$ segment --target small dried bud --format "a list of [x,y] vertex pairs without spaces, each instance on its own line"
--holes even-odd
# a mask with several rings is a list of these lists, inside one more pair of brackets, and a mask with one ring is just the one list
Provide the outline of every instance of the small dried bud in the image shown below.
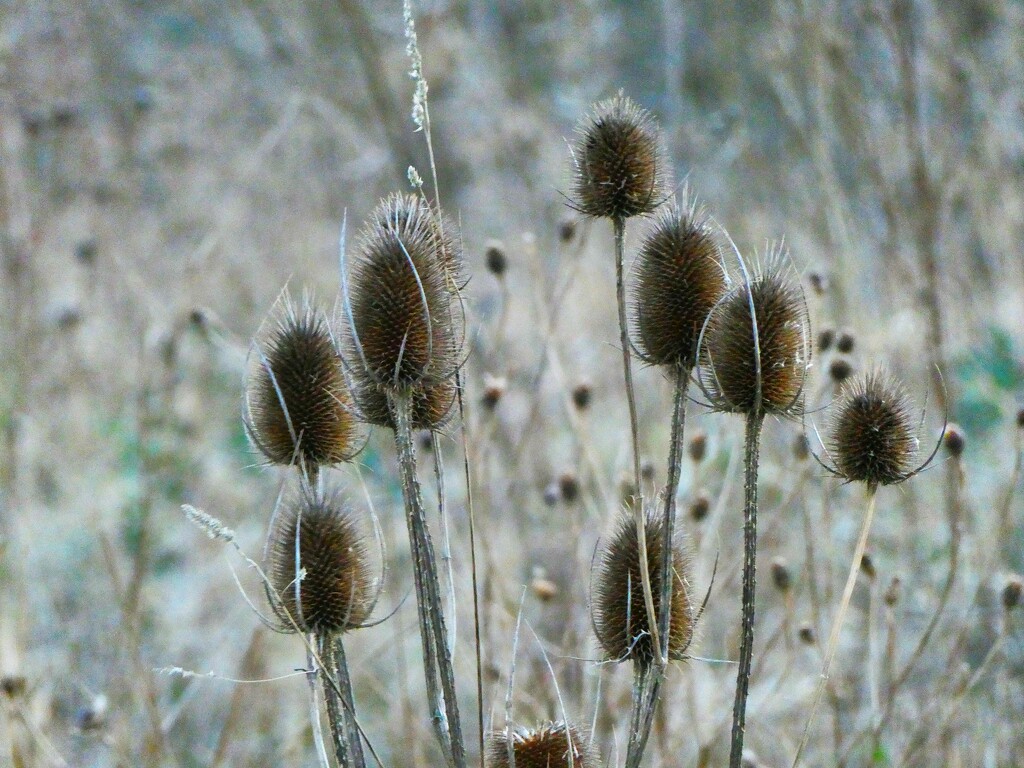
[[844,357],[836,357],[831,362],[829,366],[829,374],[831,378],[836,384],[840,384],[848,379],[852,375],[853,371],[852,365],[848,359]]
[[785,593],[792,587],[792,575],[787,560],[780,556],[774,558],[771,562],[770,569],[773,582],[776,588],[781,592]]
[[837,336],[835,344],[838,352],[842,354],[851,354],[855,346],[855,336],[849,331],[843,331]]
[[651,114],[623,95],[595,104],[592,113],[577,126],[577,137],[572,154],[575,167],[575,175],[572,206],[580,213],[587,216],[623,219],[653,212],[665,196],[666,176],[669,166],[666,160],[660,131]]
[[823,328],[818,335],[818,348],[820,353],[825,353],[831,348],[835,340],[835,330],[831,328]]
[[690,508],[690,516],[696,522],[700,522],[706,518],[710,511],[710,500],[707,494],[702,491],[693,501]]
[[943,445],[952,457],[959,458],[962,454],[966,445],[966,439],[964,431],[957,424],[949,423],[946,427],[943,437]]
[[[592,742],[583,735],[582,731],[574,726],[559,722],[548,724],[534,730],[515,730],[511,732],[512,751],[515,768],[599,768],[599,759],[591,747]],[[509,759],[508,736],[503,729],[490,734],[486,748],[486,763],[489,768],[512,768]]]
[[865,552],[861,559],[860,570],[869,580],[874,581],[876,577],[876,569],[870,553]]
[[900,600],[902,591],[902,584],[901,580],[898,576],[894,576],[891,580],[883,596],[883,600],[886,605],[893,608]]
[[271,537],[268,575],[277,598],[271,602],[284,630],[333,634],[359,627],[370,617],[374,601],[374,584],[365,540],[360,534],[352,515],[336,494],[324,497],[309,489],[303,489],[297,498],[287,503],[280,513]]
[[808,622],[803,622],[798,629],[798,639],[804,644],[809,646],[815,644],[816,640],[816,633],[812,625]]
[[580,492],[580,484],[576,475],[570,472],[566,472],[561,475],[558,480],[558,486],[560,495],[563,501],[568,504],[572,504],[578,499]]
[[542,602],[546,603],[551,601],[558,595],[559,591],[557,585],[549,579],[541,577],[535,577],[531,582],[531,589],[535,597]]
[[822,295],[827,291],[829,282],[827,277],[823,274],[819,272],[812,272],[807,276],[812,289],[817,295]]
[[577,384],[572,391],[572,399],[575,407],[579,410],[585,410],[590,404],[592,396],[592,389],[590,384],[584,381]]
[[810,454],[810,446],[809,439],[806,434],[801,432],[802,433],[797,434],[793,446],[793,454],[796,459],[800,461],[806,460]]
[[694,434],[690,439],[688,447],[688,452],[691,459],[694,463],[699,463],[703,461],[706,455],[708,438],[705,432],[699,431]]
[[[653,647],[639,568],[639,545],[635,515],[627,514],[622,516],[599,557],[592,594],[595,632],[607,658],[620,662],[629,659],[642,664],[652,664],[658,651]],[[687,561],[682,548],[677,545],[672,550],[672,571],[675,577],[672,587],[669,638],[669,657],[673,659],[683,658],[693,636],[693,608]],[[661,570],[664,543],[662,517],[651,510],[646,516],[645,525],[648,565],[655,612],[660,614],[662,589]]]
[[496,240],[490,240],[485,247],[485,262],[487,270],[494,275],[499,278],[503,277],[507,269],[507,259],[504,244]]
[[489,376],[485,376],[484,385],[484,389],[481,401],[484,407],[488,410],[494,410],[497,406],[505,392],[507,386],[507,382],[505,378],[501,378]]
[[562,219],[558,226],[558,236],[561,243],[566,244],[570,243],[574,238],[576,233],[577,225],[575,219]]
[[23,695],[27,687],[27,680],[23,675],[13,674],[8,674],[0,678],[0,690],[8,699],[13,699]]
[[1006,611],[1014,610],[1019,605],[1024,589],[1024,579],[1018,575],[1014,574],[1007,577],[1001,595],[1002,603]]

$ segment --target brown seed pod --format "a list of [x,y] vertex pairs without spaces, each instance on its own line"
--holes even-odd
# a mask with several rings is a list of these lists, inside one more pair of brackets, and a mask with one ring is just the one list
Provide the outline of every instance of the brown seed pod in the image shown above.
[[694,463],[699,463],[703,461],[706,455],[708,439],[706,433],[702,431],[697,431],[690,439],[688,447],[688,452],[691,459]]
[[294,462],[308,468],[334,465],[351,459],[360,447],[359,428],[336,342],[326,317],[307,301],[301,309],[295,307],[285,293],[280,302],[279,315],[255,341],[245,388],[245,422],[250,439],[271,463],[286,465]]
[[776,556],[771,562],[770,568],[773,583],[779,591],[785,593],[792,587],[792,573],[787,560],[780,556]]
[[507,259],[504,244],[497,240],[491,240],[486,244],[485,251],[485,262],[487,270],[494,275],[499,278],[503,277],[507,269]]
[[577,127],[577,139],[573,148],[575,171],[572,207],[580,213],[589,216],[622,219],[653,212],[666,195],[668,165],[659,128],[651,114],[620,93],[617,97],[596,104],[592,112]]
[[1001,594],[1001,599],[1003,606],[1006,611],[1012,611],[1020,604],[1022,595],[1024,592],[1024,579],[1020,576],[1016,574],[1012,574],[1006,577]]
[[946,427],[943,437],[943,443],[946,450],[955,458],[959,458],[962,454],[966,446],[966,436],[962,428],[956,424],[950,423]]
[[559,722],[546,724],[533,730],[513,730],[510,735],[503,731],[495,731],[490,734],[486,749],[486,768],[511,768],[509,757],[509,740],[511,742],[515,768],[559,768],[572,765],[576,768],[597,768],[600,760],[591,745],[591,741],[575,725]]
[[836,467],[829,469],[849,481],[859,481],[875,486],[902,482],[923,468],[913,469],[918,443],[909,400],[901,384],[881,371],[875,370],[844,383],[832,416],[828,452]]
[[[607,658],[617,661],[633,660],[641,664],[652,664],[658,651],[653,648],[639,569],[639,546],[635,517],[630,514],[621,517],[614,532],[603,548],[599,558],[592,589],[593,623],[597,638]],[[682,547],[677,544],[674,548],[672,561],[675,578],[672,591],[669,636],[669,659],[684,659],[694,635],[694,603],[688,576],[689,563]],[[661,612],[661,571],[663,539],[663,518],[650,510],[646,517],[646,535],[649,572],[655,612]]]
[[294,631],[293,621],[300,631],[322,634],[340,633],[364,625],[371,614],[375,599],[375,585],[365,539],[361,535],[352,514],[337,494],[324,496],[305,488],[282,508],[272,531],[269,549],[268,577],[278,599],[272,599],[271,604],[286,631]]
[[419,387],[427,388],[454,376],[460,361],[462,340],[461,309],[454,305],[461,285],[461,256],[455,244],[453,223],[444,221],[421,197],[393,194],[379,203],[361,233],[358,250],[345,286],[347,293],[346,310],[350,313],[352,358],[360,389],[375,386],[389,391]]
[[632,290],[632,314],[636,330],[635,343],[639,356],[649,364],[693,366],[696,362],[697,341],[708,315],[726,292],[726,276],[718,244],[713,231],[700,209],[692,203],[681,208],[674,203],[662,209],[640,248],[636,269],[637,278]]
[[576,385],[572,391],[572,398],[574,406],[581,411],[587,409],[590,404],[592,397],[592,388],[589,382],[583,381]]
[[750,414],[758,411],[797,418],[802,412],[804,386],[811,357],[810,330],[804,293],[782,252],[777,250],[771,253],[750,280],[727,293],[710,314],[702,337],[698,383],[714,410]]
[[706,518],[710,511],[710,499],[707,493],[701,492],[693,501],[690,508],[690,516],[696,522],[700,522]]
[[849,359],[842,357],[836,357],[830,362],[829,369],[829,376],[837,385],[848,379],[853,373],[853,367]]
[[[431,385],[420,385],[412,388],[412,429],[437,430],[444,426],[452,412],[457,393],[455,379],[449,378]],[[369,424],[394,429],[394,420],[388,405],[387,388],[370,383],[366,383],[356,391],[356,407],[361,420]]]

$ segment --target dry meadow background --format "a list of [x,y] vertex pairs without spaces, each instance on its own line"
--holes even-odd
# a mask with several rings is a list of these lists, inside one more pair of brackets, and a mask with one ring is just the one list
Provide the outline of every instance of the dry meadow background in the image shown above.
[[[525,595],[517,665],[516,720],[528,724],[560,716],[555,681],[569,716],[595,730],[606,763],[620,762],[629,702],[629,670],[598,664],[587,605],[591,553],[612,519],[629,459],[608,222],[576,220],[566,205],[573,126],[593,102],[623,89],[660,118],[675,168],[748,255],[784,237],[807,288],[813,328],[852,332],[854,370],[883,362],[904,378],[923,416],[923,452],[939,437],[944,401],[968,440],[961,460],[942,452],[933,468],[903,486],[882,490],[870,547],[873,569],[860,579],[807,765],[1024,765],[1024,622],[1000,604],[1005,576],[1024,570],[1024,512],[1017,413],[1024,399],[1024,6],[1003,0],[862,2],[614,0],[433,1],[416,4],[443,206],[461,222],[468,272],[467,426],[480,545],[485,719],[501,726],[516,614]],[[228,680],[286,676],[306,661],[299,641],[264,630],[237,590],[231,568],[253,596],[260,588],[241,559],[188,523],[178,507],[193,503],[235,528],[245,550],[257,559],[283,473],[260,467],[241,424],[241,389],[249,342],[283,288],[311,290],[329,309],[338,291],[337,239],[343,214],[353,229],[386,192],[408,189],[407,166],[428,172],[423,136],[413,132],[401,3],[370,0],[185,2],[1,0],[0,5],[0,676],[0,764],[15,766],[313,766],[304,678],[235,685]],[[827,635],[863,511],[863,494],[793,453],[801,425],[769,420],[763,445],[759,609],[747,743],[759,766],[790,766],[822,663],[819,639]],[[720,558],[695,660],[673,666],[647,765],[723,765],[738,646],[742,421],[689,404],[688,435],[707,434],[705,461],[684,460],[679,506],[700,591]],[[355,468],[330,473],[359,510],[380,515],[391,569],[378,616],[402,603],[394,617],[347,640],[361,720],[387,768],[439,764],[425,714],[408,553],[390,437],[373,433]],[[461,704],[475,754],[475,675],[464,483],[449,472]],[[672,386],[655,369],[638,370],[642,448],[663,484]],[[808,422],[826,423],[832,349],[814,358]],[[489,240],[501,240],[509,267],[500,281],[484,267]],[[794,579],[787,594],[772,585],[770,561],[785,557]],[[448,467],[459,467],[461,432],[453,424],[443,442]],[[591,386],[590,406],[579,410],[570,395],[582,381]],[[172,665],[221,677],[180,678],[156,671]],[[687,512],[703,493],[711,511],[698,523]],[[481,401],[496,379],[505,389],[495,407]],[[627,248],[636,248],[643,226],[629,225]]]

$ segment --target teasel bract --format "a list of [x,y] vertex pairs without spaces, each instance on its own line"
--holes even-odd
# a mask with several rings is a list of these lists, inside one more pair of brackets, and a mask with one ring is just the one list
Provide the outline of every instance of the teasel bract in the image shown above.
[[[381,590],[382,579],[373,573],[367,542],[353,514],[337,491],[326,492],[303,483],[294,497],[285,499],[275,514],[268,542],[267,591],[271,606],[279,621],[278,631],[303,633],[308,639],[308,661],[313,669],[322,666],[320,677],[336,756],[343,767],[363,768],[365,764],[360,733],[355,714],[355,704],[342,637],[344,633],[366,625]],[[311,703],[311,717],[319,718],[315,695]]]
[[597,103],[576,128],[577,137],[572,149],[574,180],[570,206],[585,216],[611,219],[614,231],[617,305],[625,387],[631,432],[634,493],[633,507],[639,529],[644,603],[657,641],[657,620],[645,554],[647,547],[643,527],[643,500],[637,413],[631,366],[624,272],[624,253],[625,223],[628,218],[652,214],[666,198],[670,170],[660,128],[651,114],[620,92],[616,97]]
[[576,726],[562,722],[553,722],[528,730],[494,731],[488,739],[486,751],[486,768],[547,768],[597,768],[601,763],[590,742]]
[[902,383],[880,368],[875,368],[862,375],[847,380],[843,383],[836,401],[832,406],[827,439],[825,443],[826,454],[832,465],[818,458],[819,463],[832,474],[848,482],[865,483],[867,507],[842,596],[825,650],[819,683],[794,763],[798,763],[806,743],[829,672],[866,548],[876,505],[878,487],[902,483],[924,470],[932,461],[943,443],[947,425],[945,421],[932,453],[915,468],[919,443],[915,418],[910,400]]
[[346,378],[335,333],[325,314],[308,297],[298,307],[285,291],[254,341],[246,382],[243,420],[251,441],[270,463],[284,465],[295,464],[314,484],[322,466],[330,466],[349,461],[361,447],[360,427]]
[[364,224],[350,268],[342,246],[342,302],[349,325],[349,355],[361,414],[372,422],[393,429],[410,541],[430,719],[448,764],[454,768],[465,768],[466,758],[434,547],[428,530],[417,472],[413,427],[438,428],[450,409],[462,360],[463,326],[459,292],[463,284],[461,261],[454,226],[420,196],[393,194],[381,201]]
[[720,300],[707,319],[699,345],[698,383],[713,410],[742,414],[746,417],[745,452],[744,555],[743,570],[741,641],[730,748],[730,768],[738,768],[741,764],[752,653],[755,609],[757,485],[760,433],[766,414],[795,418],[802,414],[804,388],[811,355],[811,334],[804,293],[786,254],[780,248],[772,249],[751,274],[740,256],[740,266],[744,279]]

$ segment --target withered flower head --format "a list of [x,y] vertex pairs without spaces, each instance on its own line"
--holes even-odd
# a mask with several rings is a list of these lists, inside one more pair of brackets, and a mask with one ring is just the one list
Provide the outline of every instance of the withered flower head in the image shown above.
[[700,353],[701,367],[698,382],[713,408],[720,411],[753,414],[758,412],[793,417],[802,414],[804,386],[811,357],[810,330],[805,299],[800,283],[792,274],[792,267],[780,249],[770,253],[749,281],[730,290],[712,311],[704,330]]
[[269,553],[268,576],[278,599],[271,599],[272,607],[286,630],[294,630],[292,622],[303,632],[326,634],[340,633],[364,625],[371,614],[375,599],[375,584],[365,539],[360,533],[352,514],[337,495],[323,495],[305,487],[281,509],[272,532]]
[[[621,517],[613,534],[603,548],[599,558],[592,590],[593,622],[598,641],[608,658],[618,661],[633,660],[642,664],[651,664],[657,657],[658,650],[653,647],[639,568],[639,543],[634,515],[628,514]],[[694,636],[694,604],[689,577],[689,563],[682,547],[676,544],[672,559],[675,578],[672,591],[669,634],[669,658],[677,660],[684,658]],[[655,612],[660,614],[662,588],[661,573],[663,538],[663,519],[652,510],[646,516],[646,536],[649,572]]]
[[914,470],[913,465],[919,447],[910,403],[902,384],[878,370],[873,370],[844,382],[832,415],[828,443],[829,456],[835,465],[833,472],[849,481],[864,482],[870,486],[900,483],[919,471],[924,465]]
[[637,279],[632,291],[632,308],[636,333],[636,346],[642,358],[652,364],[693,366],[696,362],[697,341],[708,315],[726,292],[726,276],[715,235],[700,209],[692,203],[681,208],[674,203],[663,208],[641,246],[637,261]]
[[583,215],[621,219],[651,213],[665,197],[668,168],[659,127],[650,113],[620,93],[617,97],[596,104],[592,112],[576,127],[577,138],[573,148],[575,172],[572,206]]
[[271,463],[287,465],[294,462],[308,468],[333,465],[350,459],[359,449],[358,426],[336,341],[326,317],[308,301],[299,310],[284,293],[276,310],[278,315],[255,340],[245,390],[245,422],[250,439]]
[[421,197],[393,194],[379,204],[362,230],[347,286],[351,326],[352,358],[360,388],[375,386],[392,392],[404,388],[429,387],[453,376],[460,363],[462,337],[461,308],[455,305],[461,284],[461,257],[455,245],[454,224],[444,221]]
[[[589,741],[576,726],[559,722],[547,724],[532,730],[515,730],[511,732],[511,744],[516,768],[563,768],[571,765],[575,768],[597,768],[599,761]],[[509,757],[509,738],[504,730],[490,733],[486,749],[486,765],[490,768],[511,768]]]

